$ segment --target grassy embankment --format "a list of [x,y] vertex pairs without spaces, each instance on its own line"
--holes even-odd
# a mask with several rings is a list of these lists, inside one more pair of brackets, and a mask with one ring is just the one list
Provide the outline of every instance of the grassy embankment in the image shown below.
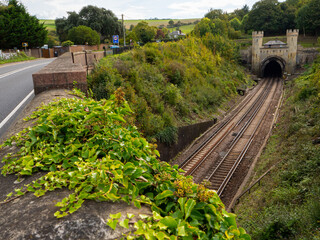
[[24,52],[21,52],[16,55],[18,56],[13,56],[12,58],[8,59],[1,59],[0,57],[0,65],[3,64],[17,62],[26,61],[36,59],[35,57],[31,57],[27,56]]
[[171,143],[175,141],[176,133],[176,127],[213,119],[218,108],[228,99],[236,94],[236,88],[249,82],[243,68],[236,63],[236,46],[230,41],[218,36],[214,37],[212,35],[204,39],[190,38],[178,42],[155,44],[149,44],[145,46],[117,56],[110,56],[102,60],[93,72],[89,79],[89,86],[97,99],[108,98],[113,91],[119,87],[124,88],[125,96],[135,113],[136,123],[144,134],[148,137],[154,137],[162,142]]
[[284,102],[279,121],[269,142],[254,171],[252,182],[264,173],[274,164],[278,163],[275,168],[261,182],[261,186],[253,188],[250,195],[245,195],[241,200],[240,204],[236,206],[235,212],[239,215],[240,225],[247,229],[254,239],[264,240],[271,239],[281,239],[300,240],[320,239],[320,147],[319,143],[320,131],[320,59],[300,77],[287,84],[285,88]]

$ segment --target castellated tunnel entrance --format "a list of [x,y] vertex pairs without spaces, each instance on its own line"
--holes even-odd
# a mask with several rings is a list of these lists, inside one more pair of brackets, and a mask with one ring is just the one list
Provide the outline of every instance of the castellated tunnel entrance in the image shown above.
[[260,75],[265,78],[270,77],[279,77],[279,78],[283,76],[285,65],[284,61],[280,59],[271,57],[273,58],[269,58],[262,63]]

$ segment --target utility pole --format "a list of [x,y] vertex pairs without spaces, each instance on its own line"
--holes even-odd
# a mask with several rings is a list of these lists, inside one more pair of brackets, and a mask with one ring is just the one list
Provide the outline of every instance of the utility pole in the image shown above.
[[122,20],[123,32],[124,42],[124,46],[126,46],[125,38],[125,34],[127,33],[125,33],[126,29],[125,31],[124,19],[124,15],[122,13]]

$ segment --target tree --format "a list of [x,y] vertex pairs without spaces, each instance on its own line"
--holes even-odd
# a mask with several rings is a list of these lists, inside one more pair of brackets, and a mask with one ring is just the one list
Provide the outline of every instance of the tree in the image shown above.
[[156,28],[149,26],[147,22],[143,21],[137,24],[133,30],[138,40],[139,41],[145,44],[146,43],[151,41],[155,37],[156,33]]
[[170,25],[168,26],[172,28],[174,26],[174,22],[175,21],[171,20],[167,23]]
[[205,17],[213,20],[214,19],[228,20],[228,16],[225,12],[224,14],[222,9],[213,9],[211,8],[209,12],[206,15],[205,13]]
[[75,43],[75,44],[86,45],[84,44],[92,45],[96,45],[100,43],[100,37],[98,33],[94,30],[93,30],[89,27],[81,25],[77,27],[73,27],[73,28],[69,30],[68,35],[68,39]]
[[311,1],[299,9],[297,16],[297,23],[299,28],[303,30],[304,34],[306,33],[313,34],[317,36],[320,32],[320,0],[311,0]]
[[165,34],[164,33],[161,29],[157,29],[156,36],[155,34],[155,39],[161,39],[165,38]]
[[234,10],[234,13],[236,17],[240,20],[242,20],[244,16],[248,14],[249,12],[249,6],[245,4],[241,9],[238,9]]
[[36,47],[43,46],[46,40],[47,36],[47,31],[43,24],[39,23],[39,20],[35,16],[31,16],[26,10],[24,6],[16,0],[9,0],[8,5],[0,6],[0,48],[7,49],[16,47],[21,49],[22,45],[21,46],[22,42],[27,42],[29,47]]
[[283,34],[287,27],[283,22],[284,15],[279,3],[278,0],[262,0],[255,3],[252,8],[248,16],[248,28],[252,30],[265,31],[266,35]]
[[201,37],[205,35],[207,34],[205,33],[213,33],[213,28],[214,30],[215,26],[211,20],[208,18],[206,17],[202,19],[201,20],[194,28],[193,32],[196,36]]
[[118,19],[111,10],[107,10],[104,8],[99,8],[95,6],[89,5],[84,7],[80,10],[79,14],[75,12],[67,12],[69,17],[57,18],[56,23],[57,33],[61,42],[67,40],[68,32],[71,28],[82,25],[87,26],[101,34],[101,40],[103,41],[108,38],[111,38],[113,35],[122,33],[122,28],[121,24]]
[[237,31],[241,29],[241,23],[238,18],[234,18],[231,20],[230,21],[230,22],[231,27],[235,28],[233,29]]

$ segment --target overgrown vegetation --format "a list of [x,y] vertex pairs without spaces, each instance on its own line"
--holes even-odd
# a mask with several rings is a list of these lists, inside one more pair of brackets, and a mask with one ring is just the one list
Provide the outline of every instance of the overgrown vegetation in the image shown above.
[[30,57],[28,56],[23,52],[19,52],[12,54],[10,57],[2,58],[0,54],[0,64],[10,63],[13,62],[17,62],[31,60],[35,59],[34,57]]
[[141,48],[138,47],[131,51],[117,56],[110,56],[102,60],[90,76],[88,82],[96,99],[108,98],[118,87],[122,87],[126,98],[134,112],[137,126],[148,138],[155,137],[168,143],[174,142],[175,136],[175,128],[182,125],[212,119],[213,115],[219,106],[231,96],[236,93],[237,86],[246,83],[248,79],[243,70],[237,63],[237,48],[231,41],[223,37],[209,34],[202,39],[194,38],[188,38],[177,42],[148,44]]
[[260,161],[255,169],[256,173],[253,180],[257,178],[275,163],[279,162],[275,169],[271,171],[271,175],[262,180],[262,187],[255,187],[251,194],[241,199],[241,203],[236,207],[236,213],[241,216],[240,221],[241,226],[245,227],[252,235],[253,239],[280,239],[301,240],[320,239],[320,170],[320,111],[319,107],[320,101],[320,58],[303,75],[287,85],[285,92],[285,101],[280,120],[275,131],[268,144]]
[[[110,100],[96,101],[88,98],[80,99],[62,99],[42,107],[27,120],[36,119],[36,124],[7,140],[0,148],[14,145],[19,149],[17,153],[12,153],[3,158],[2,174],[31,175],[42,170],[47,173],[42,177],[8,195],[8,199],[14,196],[21,196],[28,192],[32,192],[39,197],[50,191],[62,188],[67,188],[71,191],[69,195],[56,204],[61,209],[54,214],[59,218],[71,214],[79,209],[84,201],[88,199],[100,201],[124,201],[128,203],[132,203],[139,208],[143,205],[149,206],[152,211],[152,216],[140,216],[141,220],[134,224],[136,231],[129,234],[126,238],[131,239],[236,239],[249,240],[250,236],[245,233],[244,229],[237,227],[234,214],[225,212],[223,205],[216,192],[206,189],[204,185],[193,184],[192,178],[179,175],[178,166],[171,167],[168,163],[162,162],[156,159],[157,151],[154,146],[141,137],[136,127],[131,124],[130,107],[124,100],[122,90],[117,90]],[[112,228],[120,227],[129,228],[129,220],[125,219],[117,226],[121,213],[111,215],[107,224]],[[128,213],[128,219],[133,216]]]

